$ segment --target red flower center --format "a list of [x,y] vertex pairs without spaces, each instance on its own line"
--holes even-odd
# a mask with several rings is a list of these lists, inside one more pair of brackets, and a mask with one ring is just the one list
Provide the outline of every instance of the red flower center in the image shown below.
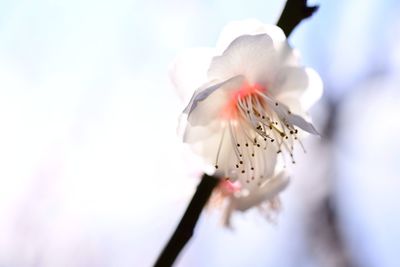
[[221,114],[222,118],[226,119],[231,120],[237,119],[239,117],[238,102],[240,100],[245,100],[246,98],[253,97],[258,97],[258,93],[261,92],[265,92],[266,88],[257,83],[255,84],[250,84],[246,81],[247,82],[244,82],[240,88],[231,93],[227,102],[223,108]]

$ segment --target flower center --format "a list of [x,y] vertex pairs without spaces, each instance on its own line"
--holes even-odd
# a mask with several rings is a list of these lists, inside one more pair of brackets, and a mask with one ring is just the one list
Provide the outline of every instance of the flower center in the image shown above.
[[266,92],[266,88],[265,88],[259,84],[249,84],[248,82],[244,82],[240,88],[232,93],[229,98],[229,99],[225,105],[222,110],[221,115],[223,119],[231,120],[238,119],[240,116],[239,108],[238,107],[238,103],[239,101],[243,101],[248,98],[257,97],[258,97],[258,93],[265,92]]
[[[286,118],[291,114],[290,110],[282,104],[275,101],[272,97],[268,95],[267,89],[258,84],[252,85],[248,83],[244,83],[240,88],[232,93],[222,110],[221,116],[223,123],[223,130],[217,152],[215,163],[215,167],[220,170],[224,171],[224,175],[233,181],[239,180],[241,185],[250,184],[254,181],[260,186],[263,182],[263,178],[268,178],[273,172],[275,157],[269,153],[280,154],[285,162],[285,157],[281,150],[287,150],[292,162],[295,163],[293,157],[293,146],[295,142],[301,143],[297,136],[298,131],[293,124],[289,123]],[[224,140],[229,140],[234,156],[226,163],[220,166],[218,165],[220,153],[223,147]]]

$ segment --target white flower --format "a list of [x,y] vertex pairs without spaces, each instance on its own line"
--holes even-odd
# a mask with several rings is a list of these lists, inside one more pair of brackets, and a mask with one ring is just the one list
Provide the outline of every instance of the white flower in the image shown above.
[[228,227],[231,227],[231,216],[233,211],[239,211],[244,212],[253,207],[258,206],[261,212],[265,215],[268,220],[272,221],[276,218],[273,216],[280,211],[281,206],[280,204],[279,193],[285,189],[289,183],[289,176],[283,171],[274,177],[265,181],[259,186],[255,187],[251,190],[240,190],[240,187],[236,186],[227,180],[220,183],[219,189],[223,196],[228,200],[227,203],[223,218],[223,224]]
[[[302,130],[314,134],[318,134],[311,123],[307,121],[306,110],[322,95],[322,83],[317,73],[311,69],[300,65],[298,56],[288,44],[282,30],[276,26],[263,24],[253,19],[229,24],[223,31],[215,49],[194,49],[187,52],[176,61],[171,70],[172,81],[184,97],[191,91],[193,95],[184,111],[185,122],[184,141],[192,146],[193,150],[216,168],[216,174],[238,185],[240,191],[248,193],[248,197],[254,199],[259,195],[267,196],[270,201],[280,190],[267,189],[275,182],[277,188],[283,188],[289,180],[278,177],[275,181],[277,154],[282,153],[290,156],[293,162],[293,149],[296,142],[301,144],[299,138]],[[233,198],[231,205],[239,209],[248,198],[242,195],[238,198]]]

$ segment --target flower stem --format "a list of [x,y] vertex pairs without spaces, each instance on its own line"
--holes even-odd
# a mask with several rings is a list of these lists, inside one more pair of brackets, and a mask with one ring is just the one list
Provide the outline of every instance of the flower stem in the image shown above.
[[287,0],[286,4],[280,18],[277,23],[277,24],[284,32],[287,37],[290,35],[293,30],[302,20],[310,17],[315,12],[318,10],[319,6],[307,6],[307,0]]
[[216,177],[204,174],[198,186],[196,191],[191,200],[182,218],[173,234],[157,260],[154,267],[161,267],[172,266],[172,265],[180,252],[193,235],[194,228],[197,222],[201,212],[208,200],[213,190],[219,183],[220,179]]

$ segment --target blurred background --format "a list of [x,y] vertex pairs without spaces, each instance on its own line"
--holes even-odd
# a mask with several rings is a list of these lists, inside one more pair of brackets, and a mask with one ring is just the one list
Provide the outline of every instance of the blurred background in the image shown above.
[[[151,266],[179,220],[196,186],[200,169],[196,159],[189,157],[176,134],[177,119],[183,107],[168,78],[168,65],[184,48],[215,45],[220,29],[229,21],[254,17],[268,23],[276,23],[285,1],[179,0],[115,1],[89,0],[2,0],[0,4],[0,267],[56,267],[85,266],[102,267]],[[327,267],[335,266],[368,267],[400,267],[400,139],[400,31],[400,2],[376,0],[321,1],[320,10],[309,20],[297,27],[289,41],[302,52],[304,64],[315,68],[323,78],[325,85],[324,97],[311,111],[317,128],[323,133],[322,138],[309,137],[305,142],[308,153],[304,155],[299,148],[291,185],[283,194],[283,210],[276,225],[268,223],[256,210],[236,214],[233,219],[234,231],[221,227],[219,210],[209,210],[201,217],[194,237],[181,255],[175,266],[238,266]]]

